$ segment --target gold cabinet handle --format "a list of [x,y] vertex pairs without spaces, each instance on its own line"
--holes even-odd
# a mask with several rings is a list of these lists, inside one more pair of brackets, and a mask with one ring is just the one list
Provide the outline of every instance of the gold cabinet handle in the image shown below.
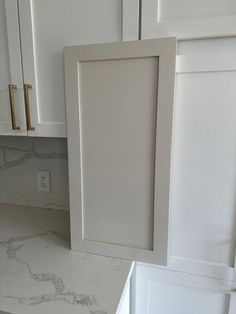
[[8,85],[9,91],[9,99],[11,115],[12,129],[15,130],[20,130],[20,128],[21,127],[17,126],[16,121],[15,111],[14,100],[14,96],[13,94],[15,89],[16,91],[17,87],[18,86],[10,84]]
[[26,84],[24,84],[24,96],[25,106],[26,120],[27,130],[36,130],[34,129],[36,128],[32,127],[31,122],[30,113],[29,96],[28,90],[31,89],[32,89],[32,85]]

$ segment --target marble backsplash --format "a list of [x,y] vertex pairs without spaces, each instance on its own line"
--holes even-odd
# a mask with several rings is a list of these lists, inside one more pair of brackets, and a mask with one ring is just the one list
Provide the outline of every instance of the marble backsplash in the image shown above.
[[[21,205],[26,205],[34,207],[61,209],[69,209],[68,167],[67,148],[66,139],[44,138],[14,137],[10,136],[0,136],[0,203],[5,203]],[[50,172],[51,186],[51,193],[39,192],[37,188],[37,170],[47,170]]]

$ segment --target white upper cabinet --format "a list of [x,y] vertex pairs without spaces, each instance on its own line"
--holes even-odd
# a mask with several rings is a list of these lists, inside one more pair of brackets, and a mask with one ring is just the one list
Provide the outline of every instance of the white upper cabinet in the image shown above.
[[0,135],[27,135],[26,128],[23,93],[23,82],[21,61],[20,44],[18,17],[17,0],[7,0],[9,1],[0,0]]
[[31,120],[31,125],[34,129],[27,132],[31,136],[47,136],[66,137],[65,107],[64,84],[63,53],[63,49],[66,45],[115,41],[121,40],[121,19],[122,5],[121,0],[84,1],[72,0],[19,0],[19,10],[22,52],[24,83],[33,86],[28,89],[29,101],[29,113]]
[[141,29],[142,39],[149,38],[153,38],[167,36],[175,36],[179,39],[198,38],[207,37],[236,35],[236,0],[206,0],[201,2],[194,0],[142,0],[141,17]]
[[[1,72],[0,81],[1,98],[0,109],[0,134],[57,137],[66,137],[65,99],[64,90],[63,48],[67,45],[72,45],[93,43],[122,41],[122,8],[122,0],[105,0],[97,1],[89,0],[85,1],[67,0],[0,0],[0,6],[1,23],[0,34],[1,38],[0,57]],[[17,90],[12,87],[12,102],[15,109],[15,115],[13,109],[11,114],[8,84],[17,85]],[[128,20],[123,34],[133,34],[138,25],[132,26]],[[15,116],[16,125],[19,129],[13,131],[11,120],[12,115]]]
[[172,132],[172,115],[175,72],[176,42],[175,38],[164,39],[66,47],[65,52],[65,67],[68,137],[70,192],[71,229],[72,237],[72,249],[113,256],[121,258],[136,259],[165,265],[167,261],[168,237],[169,195],[171,144]]

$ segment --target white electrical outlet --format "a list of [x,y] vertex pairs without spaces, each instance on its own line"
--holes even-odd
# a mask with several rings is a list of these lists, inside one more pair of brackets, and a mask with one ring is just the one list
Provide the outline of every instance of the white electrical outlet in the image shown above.
[[38,191],[45,192],[50,192],[50,175],[49,171],[38,171],[37,174],[38,187]]

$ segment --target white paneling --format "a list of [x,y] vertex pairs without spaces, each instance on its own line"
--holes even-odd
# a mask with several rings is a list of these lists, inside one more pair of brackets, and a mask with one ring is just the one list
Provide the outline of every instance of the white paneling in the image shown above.
[[[22,89],[23,85],[21,61],[19,30],[18,19],[17,4],[17,0],[11,0],[7,1],[1,0],[0,3],[0,43],[1,41],[0,50],[0,125],[0,135],[26,135],[26,127],[24,113],[23,93]],[[9,83],[17,86],[17,90],[14,90],[13,97],[15,112],[16,123],[20,130],[12,130],[11,116],[8,87]]]
[[230,296],[229,312],[228,314],[232,314],[236,313],[236,294],[234,293],[233,292]]
[[143,39],[148,38],[153,38],[167,36],[176,36],[181,39],[186,38],[197,38],[219,36],[228,36],[236,34],[236,4],[234,0],[207,0],[200,4],[194,0],[182,0],[178,1],[172,0],[142,0],[142,23],[141,27]]
[[215,16],[222,16],[236,14],[236,2],[233,0],[210,0],[204,1],[201,6],[198,1],[192,0],[158,0],[158,16],[160,22],[168,21],[174,19],[194,18],[208,16],[210,17]]
[[206,39],[190,40],[186,40],[178,41],[177,52],[178,55],[199,56],[198,55],[212,54],[214,56],[215,53],[224,53],[228,54],[233,53],[236,49],[236,37],[228,37],[226,38],[214,38]]
[[236,162],[235,125],[234,121],[236,96],[235,91],[236,69],[234,56],[236,52],[236,38],[189,41],[179,42],[178,46],[176,88],[173,132],[172,161],[171,207],[170,222],[170,245],[168,265],[171,269],[230,280],[235,279],[234,271],[235,257],[235,206]]
[[79,66],[81,125],[81,136],[83,191],[83,209],[84,213],[83,230],[84,239],[105,242],[151,250],[153,249],[154,177],[155,144],[156,130],[156,105],[157,95],[158,57],[82,62]]
[[[167,255],[168,233],[169,192],[171,135],[175,56],[175,38],[158,40],[69,47],[65,48],[65,58],[67,101],[70,183],[70,193],[72,232],[72,248],[96,253],[155,262],[165,264]],[[157,57],[162,59],[157,67]]]
[[218,314],[225,314],[225,308],[226,298],[224,294],[217,293],[191,288],[184,286],[168,283],[156,281],[151,280],[149,284],[150,293],[149,296],[149,310],[148,314],[153,314],[157,313],[164,314],[190,314],[207,314],[211,313]]
[[32,124],[37,130],[28,132],[30,136],[53,136],[66,137],[65,118],[63,51],[64,46],[89,43],[117,41],[121,40],[122,28],[122,0],[83,1],[71,0],[67,1],[61,0],[51,0],[47,1],[37,0],[19,0],[20,17],[22,48],[24,77],[25,83],[30,84],[34,87],[30,92],[30,104]]
[[193,41],[192,40],[186,41],[180,41],[178,45],[178,52],[176,68],[176,73],[184,73],[191,72],[189,73],[204,72],[213,72],[232,71],[236,71],[236,63],[235,59],[236,45],[236,37],[230,37],[232,38],[209,39],[205,39]]
[[209,277],[217,278],[225,280],[235,280],[235,272],[233,267],[229,267],[228,265],[211,262],[203,260],[196,259],[192,259],[188,257],[183,257],[171,255],[169,255],[168,258],[168,267],[173,270],[180,271],[193,274],[196,274]]
[[190,314],[207,314],[211,313],[218,314],[227,314],[230,307],[235,309],[234,304],[231,304],[229,297],[225,292],[233,289],[234,285],[227,281],[204,277],[172,271],[162,268],[141,263],[136,263],[136,277],[134,289],[136,293],[134,313],[137,314],[154,314],[158,313],[163,314]]
[[235,104],[236,100],[235,88],[236,72],[215,72],[213,73],[196,73],[178,74],[176,87],[174,144],[173,148],[172,193],[172,242],[170,253],[174,255],[224,264],[231,266],[233,262],[234,247],[235,209],[236,167],[236,144],[235,140],[236,128],[235,120],[236,110]]
[[214,72],[236,71],[236,66],[235,53],[217,53],[213,55],[211,54],[200,55],[196,56],[177,56],[176,69],[176,73],[187,73]]

